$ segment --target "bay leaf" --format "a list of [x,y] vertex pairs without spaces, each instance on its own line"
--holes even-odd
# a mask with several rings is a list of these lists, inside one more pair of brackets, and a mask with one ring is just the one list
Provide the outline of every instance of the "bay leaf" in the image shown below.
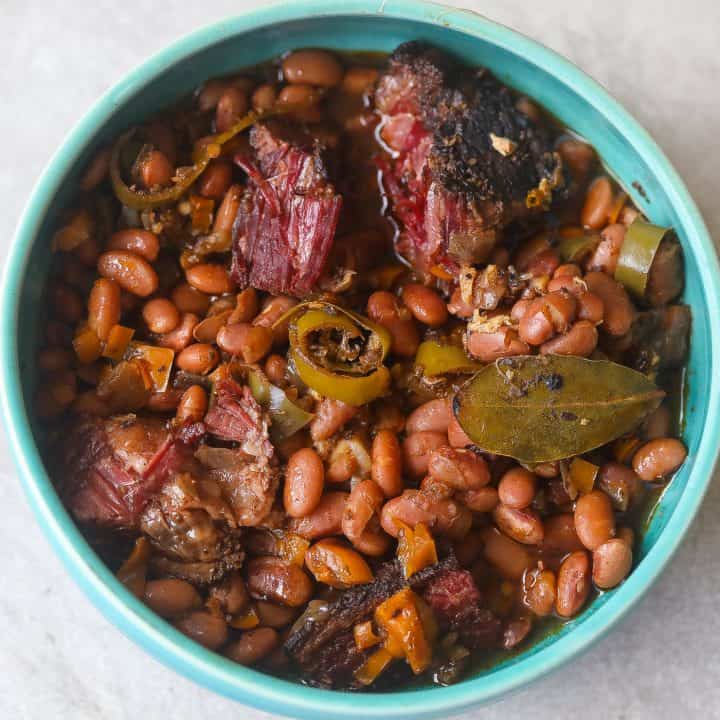
[[482,369],[460,389],[454,399],[454,412],[462,428],[477,446],[485,451],[514,458],[524,463],[550,462],[575,456],[601,446],[636,428],[646,415],[658,407],[664,395],[646,376],[625,366],[608,361],[595,361],[573,356],[548,355],[544,356],[520,356],[498,360]]

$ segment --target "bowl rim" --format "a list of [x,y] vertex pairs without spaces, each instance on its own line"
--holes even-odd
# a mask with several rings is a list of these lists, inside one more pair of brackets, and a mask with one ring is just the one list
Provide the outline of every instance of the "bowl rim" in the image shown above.
[[[26,496],[48,540],[82,590],[113,624],[157,659],[191,679],[223,695],[269,711],[306,717],[388,718],[421,717],[460,712],[464,708],[499,698],[554,670],[595,643],[638,602],[673,556],[694,518],[710,482],[718,451],[716,444],[720,422],[720,269],[715,249],[700,214],[682,180],[649,134],[594,80],[561,55],[511,29],[475,13],[420,0],[345,0],[339,7],[335,0],[289,0],[224,19],[183,36],[136,67],[96,101],[58,148],[36,184],[22,214],[8,254],[3,277],[0,314],[5,330],[0,341],[0,378],[2,382],[2,409],[10,445]],[[311,688],[239,666],[197,645],[168,625],[126,590],[92,551],[62,505],[43,466],[25,407],[20,379],[17,338],[20,294],[32,246],[58,187],[99,127],[121,106],[157,75],[202,49],[260,27],[316,17],[370,15],[441,25],[459,33],[481,38],[526,59],[567,85],[627,137],[666,191],[693,246],[708,312],[710,355],[709,403],[705,426],[686,486],[665,527],[640,565],[602,606],[564,637],[513,665],[448,687],[362,695]]]

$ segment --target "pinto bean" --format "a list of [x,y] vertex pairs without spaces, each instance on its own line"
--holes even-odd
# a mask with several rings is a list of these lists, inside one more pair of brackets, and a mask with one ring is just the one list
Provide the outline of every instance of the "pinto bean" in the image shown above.
[[158,276],[150,264],[143,257],[127,251],[108,251],[99,256],[97,270],[101,276],[115,281],[122,289],[139,297],[146,297],[157,290],[159,283]]
[[182,313],[179,325],[171,332],[161,335],[157,339],[157,344],[162,347],[168,347],[179,353],[192,342],[194,329],[198,323],[199,319],[196,314],[188,313]]
[[571,294],[561,290],[555,293],[550,293],[533,300],[521,320],[519,326],[519,337],[525,342],[531,345],[540,345],[550,339],[557,333],[566,333],[576,313],[577,302]]
[[193,337],[197,342],[206,343],[216,343],[217,337],[220,330],[227,322],[233,310],[226,310],[217,314],[210,315],[196,325],[193,331]]
[[322,114],[318,105],[321,98],[321,94],[316,87],[306,84],[286,85],[281,89],[276,100],[276,105],[280,107],[284,107],[295,120],[308,123],[318,123],[322,118]]
[[337,59],[330,53],[322,50],[308,49],[300,49],[292,52],[284,58],[282,65],[283,76],[288,83],[295,84],[306,84],[324,87],[333,87],[339,84],[343,78],[343,69]]
[[286,296],[277,296],[272,298],[264,305],[262,311],[253,319],[253,324],[269,328],[272,332],[273,338],[273,344],[276,346],[283,346],[287,344],[288,340],[288,332],[289,320],[279,324],[276,324],[279,319],[298,303],[297,299]]
[[472,331],[468,333],[467,344],[468,353],[485,363],[493,362],[500,358],[526,354],[530,352],[528,344],[518,337],[517,331],[510,327],[502,327],[493,332]]
[[206,294],[202,293],[187,283],[181,283],[174,288],[170,298],[181,313],[188,313],[200,316],[204,316],[210,306],[210,299]]
[[256,290],[250,287],[240,292],[237,296],[234,310],[233,310],[229,324],[250,322],[255,318],[258,312],[258,299]]
[[550,244],[547,236],[544,232],[523,242],[514,255],[514,266],[521,272],[526,272],[533,258],[541,252],[550,248]]
[[556,251],[550,247],[536,254],[530,261],[526,270],[530,274],[534,277],[551,276],[560,264],[560,259]]
[[542,520],[537,512],[528,508],[522,509],[512,508],[500,503],[493,509],[493,518],[495,523],[502,532],[518,542],[529,545],[537,545],[541,543],[544,537],[544,530]]
[[163,617],[168,618],[178,617],[202,605],[202,599],[193,585],[186,581],[174,578],[165,578],[149,581],[145,584],[144,601],[150,608]]
[[641,480],[650,481],[663,479],[679,468],[687,457],[687,452],[682,442],[674,438],[667,437],[653,439],[641,446],[634,454],[632,464],[634,470]]
[[377,68],[355,66],[348,69],[343,76],[342,84],[342,88],[345,92],[356,95],[361,95],[372,88],[378,79],[379,73]]
[[584,279],[589,291],[600,297],[604,307],[604,319],[602,327],[609,335],[620,336],[624,335],[630,330],[635,314],[635,310],[629,297],[623,286],[605,273],[597,272],[588,272]]
[[268,355],[264,365],[264,371],[271,383],[281,387],[287,383],[287,362],[285,358],[277,354]]
[[247,571],[246,582],[248,591],[253,598],[267,600],[291,607],[298,607],[305,604],[311,597],[313,592],[313,583],[307,574],[299,566],[276,557],[268,556],[251,558],[247,565]]
[[209,373],[217,364],[219,360],[219,353],[212,345],[203,343],[194,343],[184,348],[176,357],[175,362],[178,368],[187,372],[204,375]]
[[255,609],[262,626],[276,629],[285,627],[291,624],[297,616],[298,612],[296,609],[262,600],[255,602]]
[[513,580],[520,580],[527,569],[533,566],[533,559],[530,551],[523,545],[502,534],[495,527],[489,527],[482,530],[483,548],[483,554],[486,560],[499,571],[503,577]]
[[573,514],[568,512],[550,515],[544,519],[544,538],[542,544],[542,551],[548,553],[562,555],[583,549],[583,545],[578,536],[575,527],[575,523]]
[[539,617],[544,617],[552,613],[556,599],[556,574],[551,570],[538,568],[524,572],[522,583],[522,594],[523,604]]
[[232,226],[237,215],[243,191],[242,186],[236,184],[229,187],[224,196],[217,209],[213,223],[213,230],[215,233],[228,234],[232,232]]
[[553,279],[558,279],[564,277],[582,277],[582,272],[579,266],[574,263],[565,263],[557,267],[553,274]]
[[177,408],[176,417],[181,423],[188,422],[199,422],[203,419],[208,407],[208,398],[204,388],[199,385],[192,385],[185,390],[180,399]]
[[590,560],[586,551],[578,551],[570,554],[563,561],[558,571],[555,608],[558,615],[562,617],[571,617],[579,611],[586,601],[591,588],[590,573]]
[[640,492],[640,480],[632,469],[618,462],[612,461],[601,466],[597,479],[597,487],[608,495],[615,509],[625,512]]
[[308,539],[313,540],[334,535],[342,534],[342,525],[343,511],[349,494],[344,492],[326,492],[313,512],[303,518],[290,520],[288,526],[290,530]]
[[217,132],[222,133],[230,129],[240,118],[244,116],[248,108],[248,100],[247,95],[241,88],[234,86],[230,86],[224,90],[217,103],[215,117],[215,126]]
[[224,197],[232,182],[232,166],[229,161],[222,159],[217,159],[210,162],[198,180],[198,192],[201,196],[218,200]]
[[159,150],[155,149],[150,151],[140,160],[139,165],[140,176],[143,184],[148,189],[165,186],[169,185],[175,172],[174,168],[166,154]]
[[586,262],[586,269],[592,271],[600,271],[612,276],[615,272],[622,246],[624,242],[626,230],[626,226],[619,223],[615,223],[604,228],[600,234],[601,240],[596,249]]
[[234,284],[230,277],[226,268],[221,265],[209,263],[201,263],[186,270],[186,279],[189,284],[196,289],[209,295],[220,295],[232,292],[234,288]]
[[540,345],[540,354],[572,355],[582,357],[589,357],[597,346],[598,338],[598,333],[594,324],[586,320],[579,320],[564,334],[558,336]]
[[229,615],[234,615],[243,611],[250,605],[250,598],[244,581],[239,572],[234,571],[224,577],[221,581],[210,588],[209,594],[209,598],[217,602],[223,612]]
[[272,333],[268,328],[247,323],[236,323],[231,325],[225,325],[219,329],[216,338],[216,342],[221,349],[232,355],[241,357],[247,363],[256,363],[268,354],[272,345]]
[[107,244],[107,250],[126,251],[140,256],[149,262],[153,262],[157,259],[160,248],[159,240],[156,234],[150,231],[139,228],[128,228],[116,232],[111,235]]
[[228,638],[228,628],[225,619],[204,610],[196,610],[179,619],[176,623],[176,627],[186,635],[208,649],[215,650],[226,642]]
[[359,412],[358,408],[347,404],[341,401],[328,398],[323,398],[320,402],[315,415],[310,425],[310,429],[312,438],[314,442],[325,440],[331,437],[337,432],[351,419]]
[[464,431],[455,417],[452,415],[447,429],[448,442],[451,447],[462,448],[467,447],[473,444],[471,440]]
[[381,488],[386,498],[394,497],[400,494],[403,488],[402,467],[402,450],[396,434],[390,430],[380,430],[376,435],[373,441],[371,456],[372,462],[371,475],[372,479]]
[[324,487],[324,469],[323,462],[319,455],[311,448],[303,448],[292,455],[288,462],[286,470],[283,499],[286,513],[291,517],[299,518],[311,514],[317,507],[321,499]]
[[506,506],[510,508],[522,509],[530,506],[534,498],[536,490],[537,482],[536,475],[523,467],[518,466],[510,469],[502,476],[498,485],[498,490],[500,501]]
[[586,320],[596,325],[600,324],[603,320],[604,316],[604,304],[601,298],[593,292],[586,291],[578,296],[578,311],[577,316],[579,320]]
[[593,551],[592,578],[596,586],[602,589],[609,589],[615,587],[627,577],[632,566],[632,552],[631,547],[624,539],[615,538],[608,540]]
[[156,298],[147,302],[144,306],[142,312],[143,319],[151,332],[162,334],[170,332],[176,328],[180,322],[180,313],[172,302],[166,298]]
[[37,361],[40,370],[49,373],[69,368],[74,359],[74,355],[69,349],[58,347],[48,347],[39,352]]
[[433,450],[447,444],[447,435],[444,433],[429,431],[421,431],[410,434],[406,437],[403,443],[403,451],[404,465],[405,469],[411,477],[419,478],[423,476],[427,473],[430,454]]
[[49,295],[49,299],[50,309],[54,316],[63,321],[70,324],[78,323],[82,319],[84,312],[84,304],[78,292],[68,285],[60,282],[52,283]]
[[106,341],[113,326],[119,323],[121,315],[120,288],[112,279],[100,278],[94,283],[88,299],[88,325],[102,341]]
[[611,183],[608,177],[603,176],[596,179],[589,187],[583,207],[581,211],[581,221],[583,226],[595,229],[600,229],[606,224],[611,210],[613,199],[613,192]]
[[386,502],[382,508],[381,515],[381,524],[384,530],[393,537],[397,537],[399,529],[394,520],[399,520],[412,527],[421,521],[439,534],[460,541],[470,529],[472,522],[472,516],[466,507],[452,499],[435,497],[417,490],[405,490],[401,495]]
[[417,407],[408,417],[406,423],[406,432],[409,434],[422,431],[429,431],[441,433],[446,433],[452,417],[452,411],[449,401],[444,398],[436,398],[425,403]]
[[595,151],[590,145],[574,138],[568,138],[558,144],[557,150],[561,156],[564,163],[574,174],[582,178],[589,172],[595,159]]
[[271,110],[275,105],[277,98],[277,91],[274,85],[265,83],[258,86],[253,93],[251,99],[252,107],[257,111],[261,112]]
[[498,490],[490,485],[476,489],[458,493],[455,497],[467,507],[474,512],[484,513],[492,511],[497,505],[499,501],[499,497]]
[[446,306],[439,294],[430,288],[420,284],[408,283],[403,287],[402,296],[404,303],[416,320],[431,327],[440,327],[447,321],[448,313]]
[[594,550],[609,539],[615,535],[615,524],[612,506],[606,494],[599,490],[595,490],[577,499],[574,515],[575,528],[578,536],[583,545],[590,550]]
[[414,357],[420,342],[419,334],[411,313],[392,293],[385,291],[376,291],[369,298],[367,304],[367,312],[369,317],[383,326],[389,331],[392,338],[392,352],[402,357]]
[[269,655],[280,643],[280,637],[275,629],[268,627],[258,627],[245,632],[236,640],[229,644],[225,650],[226,657],[239,664],[247,666],[253,665]]
[[385,497],[379,485],[372,480],[364,480],[357,484],[352,490],[345,506],[342,519],[342,529],[344,534],[358,549],[367,554],[374,556],[382,555],[387,550],[389,543],[389,538],[376,527],[372,527],[371,523],[373,519],[377,521]]
[[428,460],[428,474],[436,480],[458,490],[475,490],[488,484],[491,478],[487,462],[480,456],[472,450],[452,448],[446,445],[431,451]]

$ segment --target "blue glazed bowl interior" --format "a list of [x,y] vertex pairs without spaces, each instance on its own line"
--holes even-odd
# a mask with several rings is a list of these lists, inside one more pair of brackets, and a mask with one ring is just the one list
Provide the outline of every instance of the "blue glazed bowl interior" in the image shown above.
[[[707,232],[684,187],[656,145],[603,90],[566,61],[513,32],[467,13],[414,2],[385,2],[380,13],[371,13],[370,3],[351,1],[336,11],[328,1],[278,6],[201,30],[152,59],[104,97],[66,141],[38,185],[22,221],[6,274],[3,310],[6,332],[2,340],[5,413],[10,436],[31,503],[57,551],[91,599],[126,633],[167,664],[218,692],[284,715],[333,718],[445,716],[471,704],[493,699],[559,665],[600,637],[635,602],[657,576],[687,529],[709,480],[716,454],[718,399],[718,267]],[[90,549],[58,501],[35,447],[41,438],[31,426],[23,404],[32,398],[42,290],[50,262],[49,243],[59,213],[70,200],[80,171],[100,144],[110,141],[120,131],[192,91],[206,78],[227,73],[272,58],[297,46],[318,46],[349,50],[389,51],[408,39],[422,39],[455,53],[471,64],[487,66],[506,83],[535,98],[569,127],[592,142],[608,167],[654,223],[676,227],[685,251],[687,280],[684,301],[692,305],[693,323],[684,434],[690,457],[664,495],[641,543],[638,568],[619,589],[603,594],[584,613],[551,636],[452,688],[413,689],[399,693],[358,695],[316,690],[273,678],[236,665],[192,643],[153,614],[123,588]]]

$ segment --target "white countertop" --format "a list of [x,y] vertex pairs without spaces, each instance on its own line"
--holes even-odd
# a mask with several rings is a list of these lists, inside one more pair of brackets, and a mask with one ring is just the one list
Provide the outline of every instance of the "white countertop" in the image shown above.
[[[215,695],[170,671],[133,645],[102,617],[69,579],[41,534],[22,495],[4,439],[0,441],[0,581],[0,717],[9,720],[125,720],[185,720],[215,717],[270,718]],[[720,238],[720,143],[720,55],[718,48],[720,5],[714,0],[690,0],[668,3],[658,0],[487,0],[458,3],[525,32],[573,60],[607,87],[653,134],[685,179],[712,232]],[[177,0],[75,0],[71,2],[0,0],[0,25],[3,41],[0,75],[0,195],[5,209],[0,215],[0,245],[4,257],[16,220],[35,179],[61,140],[99,94],[145,57],[200,25],[262,3],[248,0],[197,2]],[[584,656],[511,698],[462,717],[489,720],[510,718],[608,720],[654,720],[658,718],[720,718],[720,520],[720,484],[714,483],[691,533],[664,576],[624,623]]]

